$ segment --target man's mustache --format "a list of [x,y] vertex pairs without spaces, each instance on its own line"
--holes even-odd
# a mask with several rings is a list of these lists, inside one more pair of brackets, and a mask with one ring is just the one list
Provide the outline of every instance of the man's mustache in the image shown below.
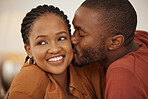
[[73,52],[73,53],[78,54],[79,54],[74,44],[72,44]]

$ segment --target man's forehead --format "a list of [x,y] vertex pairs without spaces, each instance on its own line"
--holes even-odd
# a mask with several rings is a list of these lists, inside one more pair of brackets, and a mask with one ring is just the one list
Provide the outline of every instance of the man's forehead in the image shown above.
[[[94,10],[86,7],[80,6],[82,7],[79,7],[76,11],[75,15],[84,15],[96,16],[97,15],[97,11]],[[84,17],[86,16],[82,16]]]
[[74,20],[72,21],[83,21],[84,23],[84,21],[95,24],[98,24],[98,19],[99,15],[98,17],[98,12],[92,9],[85,7],[82,6],[78,8],[75,14]]
[[78,8],[75,14],[75,16],[73,20],[73,24],[76,30],[77,29],[81,28],[81,30],[83,30],[87,33],[92,33],[90,34],[99,33],[103,33],[101,32],[105,30],[103,29],[105,29],[103,24],[104,24],[102,21],[102,12],[101,15],[98,15],[98,12],[94,10],[84,7],[79,7],[81,8]]

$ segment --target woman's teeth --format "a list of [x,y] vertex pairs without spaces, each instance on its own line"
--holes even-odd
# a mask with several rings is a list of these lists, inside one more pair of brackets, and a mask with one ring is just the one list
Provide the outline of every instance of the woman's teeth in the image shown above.
[[49,62],[54,61],[58,61],[62,59],[64,57],[62,56],[58,57],[51,58],[48,60]]

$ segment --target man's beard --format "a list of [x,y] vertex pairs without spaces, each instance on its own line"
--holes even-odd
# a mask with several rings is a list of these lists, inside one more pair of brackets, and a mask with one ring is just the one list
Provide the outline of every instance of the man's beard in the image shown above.
[[73,47],[74,51],[74,57],[72,61],[72,64],[75,66],[82,67],[86,65],[90,64],[94,62],[101,62],[105,60],[106,60],[107,56],[105,52],[105,45],[104,47],[105,43],[104,41],[100,41],[102,42],[98,45],[100,46],[95,46],[97,47],[93,48],[89,46],[86,47],[81,50],[82,51],[82,55],[80,57],[80,55],[76,49],[77,48]]

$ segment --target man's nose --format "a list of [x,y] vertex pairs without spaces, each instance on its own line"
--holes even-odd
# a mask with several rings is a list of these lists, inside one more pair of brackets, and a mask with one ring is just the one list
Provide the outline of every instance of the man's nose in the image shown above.
[[71,40],[74,45],[78,44],[78,38],[74,37],[76,36],[75,35],[71,36]]

